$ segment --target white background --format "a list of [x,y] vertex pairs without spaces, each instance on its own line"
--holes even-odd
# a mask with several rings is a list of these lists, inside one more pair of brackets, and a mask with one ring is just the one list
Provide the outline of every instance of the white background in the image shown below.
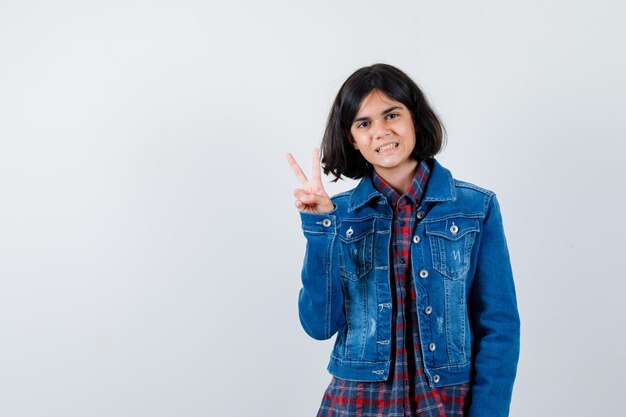
[[[308,173],[311,149],[319,144],[330,105],[344,79],[359,67],[385,61],[404,70],[422,87],[447,128],[449,144],[438,158],[456,177],[496,191],[500,202],[517,286],[522,325],[522,351],[510,416],[615,416],[622,413],[625,365],[625,176],[621,163],[625,151],[626,87],[625,8],[617,1],[314,1],[144,1],[0,1],[0,417],[199,416],[314,416],[330,377],[325,368],[333,342],[309,339],[298,323],[297,304],[304,240],[291,194],[297,183],[283,157],[292,151]],[[331,194],[350,187],[352,181],[327,186]]]

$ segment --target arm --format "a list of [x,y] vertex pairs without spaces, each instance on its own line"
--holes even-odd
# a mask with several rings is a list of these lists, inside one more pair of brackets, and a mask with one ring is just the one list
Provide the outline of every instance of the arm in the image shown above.
[[325,191],[321,179],[321,170],[318,149],[314,149],[312,162],[313,174],[310,182],[291,154],[287,154],[287,159],[293,171],[303,188],[294,190],[295,205],[300,212],[304,235],[307,241],[306,251],[301,275],[303,287],[300,291],[298,303],[300,321],[305,331],[313,338],[322,340],[330,338],[345,322],[345,318],[343,314],[343,299],[341,283],[338,277],[338,264],[335,247],[336,229],[336,208]]
[[313,214],[301,212],[302,226],[303,232],[307,242],[301,277],[303,286],[300,291],[298,301],[300,322],[305,331],[312,337],[319,340],[330,339],[345,323],[345,317],[343,311],[343,294],[338,272],[337,252],[335,248],[336,232],[336,209],[326,214]]
[[513,278],[508,249],[503,227],[499,204],[495,195],[489,201],[480,242],[475,276],[470,293],[469,312],[473,338],[473,362],[471,382],[471,401],[469,417],[508,417],[510,403],[519,355],[520,322],[518,312]]

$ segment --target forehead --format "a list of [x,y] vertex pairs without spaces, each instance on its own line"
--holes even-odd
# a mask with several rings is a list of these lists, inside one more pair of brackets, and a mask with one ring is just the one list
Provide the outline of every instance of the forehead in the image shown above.
[[359,108],[355,117],[371,116],[372,114],[376,114],[388,108],[396,106],[406,109],[406,106],[402,103],[391,98],[382,91],[375,89],[370,92],[365,96],[360,104]]

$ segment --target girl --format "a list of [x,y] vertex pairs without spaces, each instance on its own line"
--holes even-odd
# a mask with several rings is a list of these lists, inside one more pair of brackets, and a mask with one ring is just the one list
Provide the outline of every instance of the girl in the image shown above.
[[309,181],[291,154],[286,156],[302,187],[294,192],[307,242],[298,304],[301,325],[312,338],[323,340],[337,334],[327,370],[334,376],[323,397],[317,417],[359,416],[494,417],[507,416],[519,353],[519,319],[511,267],[498,201],[493,191],[457,179],[434,158],[443,145],[443,127],[418,86],[403,72],[390,65],[378,64],[357,70],[343,84],[332,106],[321,146],[324,173],[361,180],[355,188],[330,198],[322,186],[319,152],[313,151],[313,175]]

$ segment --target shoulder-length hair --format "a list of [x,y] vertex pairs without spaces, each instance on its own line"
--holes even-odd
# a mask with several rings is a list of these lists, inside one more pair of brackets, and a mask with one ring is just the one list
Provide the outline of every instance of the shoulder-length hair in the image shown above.
[[351,137],[350,128],[364,98],[373,90],[380,90],[392,99],[405,105],[411,114],[416,134],[416,144],[410,157],[418,161],[429,158],[437,154],[444,145],[444,127],[431,107],[422,91],[412,79],[399,69],[391,65],[379,63],[371,66],[361,68],[351,74],[341,87],[335,99],[328,117],[324,135],[321,144],[323,170],[325,174],[331,173],[335,176],[334,183],[343,176],[354,179],[358,179],[370,174],[373,168],[350,142]]

